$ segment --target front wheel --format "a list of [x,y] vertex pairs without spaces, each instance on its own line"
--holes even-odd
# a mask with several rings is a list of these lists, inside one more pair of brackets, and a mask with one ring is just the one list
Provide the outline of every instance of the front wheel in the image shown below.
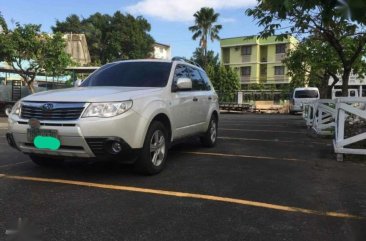
[[208,147],[214,147],[217,141],[218,125],[218,121],[216,117],[214,116],[212,116],[209,124],[208,129],[204,135],[200,139],[203,146]]
[[161,122],[155,121],[150,126],[146,135],[143,148],[140,155],[135,164],[135,169],[139,172],[143,174],[151,175],[156,174],[160,172],[165,168],[168,151],[168,145],[169,141],[167,132],[164,126]]

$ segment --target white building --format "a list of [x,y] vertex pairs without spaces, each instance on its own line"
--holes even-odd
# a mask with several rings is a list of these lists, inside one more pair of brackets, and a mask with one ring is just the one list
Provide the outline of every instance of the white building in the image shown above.
[[171,59],[171,47],[169,45],[158,43],[153,44],[154,48],[153,58],[158,59]]
[[[356,97],[366,97],[366,77],[362,78],[359,76],[352,73],[351,74],[349,78],[349,87],[348,91],[349,96]],[[341,88],[342,84],[342,76],[338,75],[339,80],[336,84],[332,91],[333,93],[332,92],[333,97],[340,96],[342,92]],[[333,77],[330,77],[329,82],[328,84],[331,85],[334,81]]]
[[87,43],[85,34],[75,34],[69,33],[71,34],[66,34],[62,37],[65,39],[66,43],[66,47],[65,49],[67,53],[71,55],[72,60],[78,63],[82,66],[83,66],[87,65],[91,63],[91,59]]

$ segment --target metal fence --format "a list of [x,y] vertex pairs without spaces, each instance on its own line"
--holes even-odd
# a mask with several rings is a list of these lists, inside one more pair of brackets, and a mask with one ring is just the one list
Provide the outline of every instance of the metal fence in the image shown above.
[[343,155],[345,154],[366,155],[366,98],[345,97],[329,100],[318,100],[305,104],[303,116],[308,126],[313,128],[318,135],[333,135],[334,137],[333,144],[335,153],[337,154],[337,161],[343,161]]

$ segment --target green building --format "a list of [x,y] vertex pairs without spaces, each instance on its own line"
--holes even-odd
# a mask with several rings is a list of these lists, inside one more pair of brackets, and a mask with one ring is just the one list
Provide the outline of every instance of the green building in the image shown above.
[[229,66],[237,72],[240,78],[243,90],[252,84],[270,84],[280,88],[285,84],[290,83],[291,79],[287,74],[287,68],[282,62],[288,50],[294,48],[298,42],[296,38],[292,36],[282,40],[276,40],[276,36],[269,37],[266,39],[258,39],[257,36],[241,36],[243,37],[226,38],[220,40],[221,52],[221,61],[225,66]]

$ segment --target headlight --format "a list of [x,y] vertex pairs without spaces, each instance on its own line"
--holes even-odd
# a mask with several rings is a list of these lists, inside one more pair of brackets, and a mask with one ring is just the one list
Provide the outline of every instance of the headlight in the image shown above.
[[21,104],[21,102],[19,101],[15,103],[12,109],[10,114],[13,115],[15,115],[20,116]]
[[91,103],[88,107],[84,113],[82,117],[103,117],[101,118],[113,117],[121,114],[125,112],[131,108],[132,106],[132,100],[128,100],[130,101],[117,102],[101,103]]

